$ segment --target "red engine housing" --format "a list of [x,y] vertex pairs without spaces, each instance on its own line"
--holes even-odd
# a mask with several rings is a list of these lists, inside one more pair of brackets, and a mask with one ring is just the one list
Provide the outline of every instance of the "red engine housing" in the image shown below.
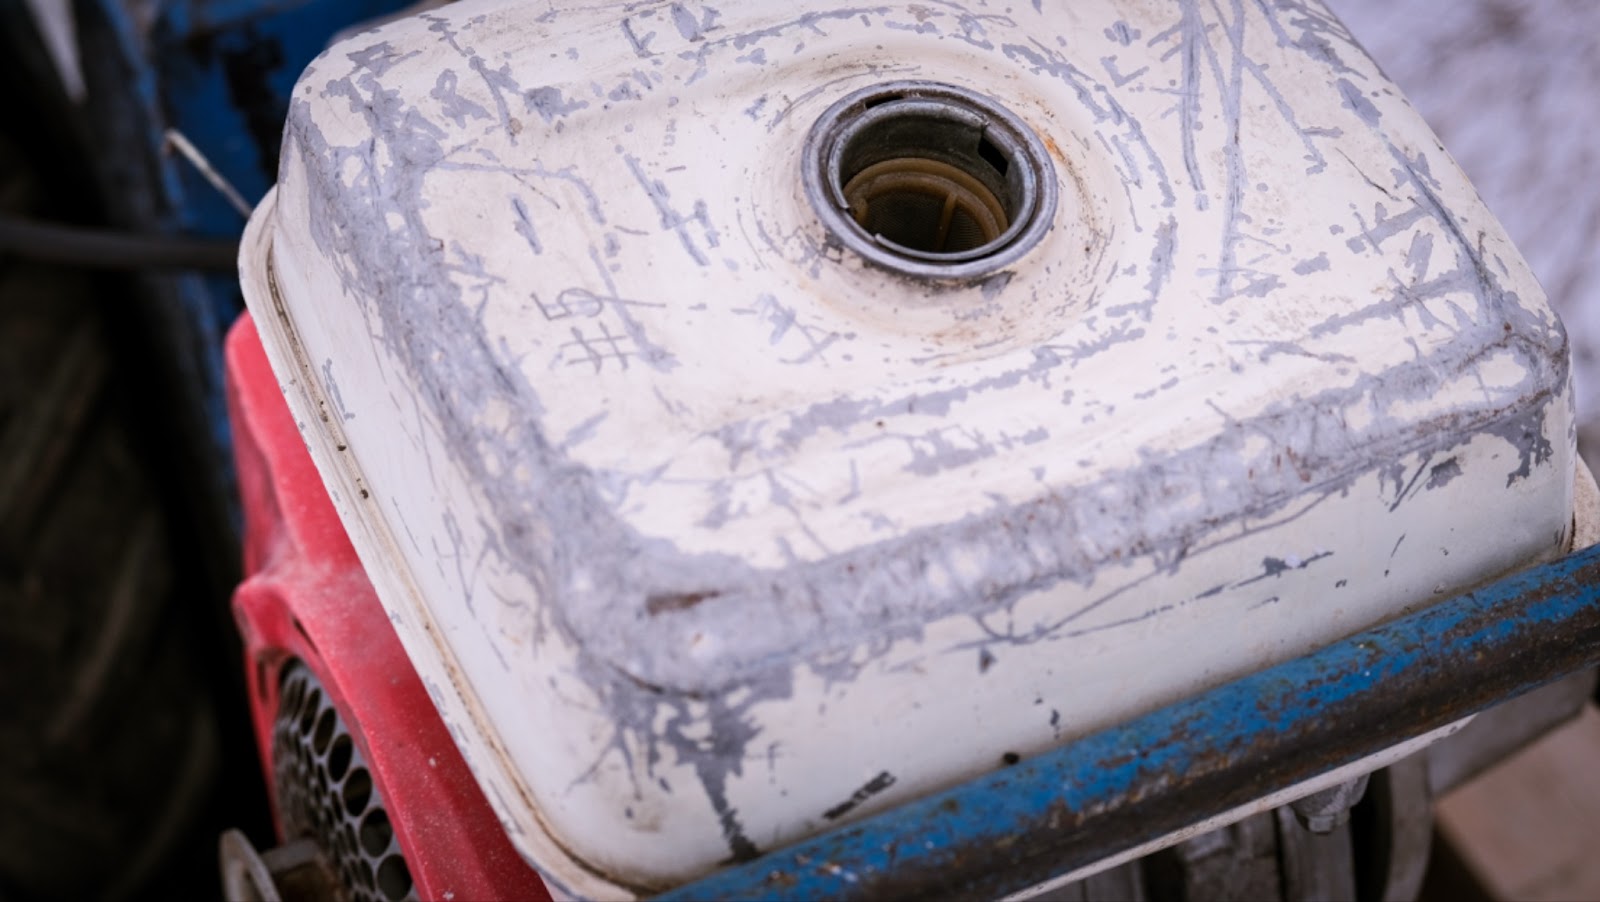
[[[274,780],[273,731],[279,709],[281,676],[287,663],[302,662],[322,685],[366,763],[420,897],[458,900],[551,898],[539,876],[514,849],[410,663],[339,520],[283,398],[251,318],[246,314],[232,328],[225,347],[228,396],[244,519],[244,579],[233,599],[233,612],[244,641],[254,727],[270,786]],[[274,799],[274,812],[281,837],[285,820]]]

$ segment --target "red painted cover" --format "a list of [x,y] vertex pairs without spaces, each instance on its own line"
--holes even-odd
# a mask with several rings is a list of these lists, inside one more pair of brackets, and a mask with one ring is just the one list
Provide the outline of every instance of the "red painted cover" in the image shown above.
[[245,579],[233,597],[234,616],[244,639],[253,721],[269,783],[272,779],[272,734],[282,666],[298,659],[317,676],[351,732],[384,803],[420,898],[451,900],[514,899],[546,900],[551,897],[538,875],[514,849],[409,662],[342,527],[281,394],[248,313],[232,327],[225,348],[229,406],[245,523],[244,553]]

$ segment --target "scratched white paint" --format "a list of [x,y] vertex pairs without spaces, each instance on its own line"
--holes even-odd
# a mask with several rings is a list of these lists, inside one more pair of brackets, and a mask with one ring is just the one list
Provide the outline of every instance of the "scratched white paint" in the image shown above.
[[1592,114],[1600,84],[1600,5],[1589,0],[1339,0],[1329,3],[1438,134],[1520,249],[1571,333],[1582,453],[1592,458],[1600,449],[1600,252],[1600,153],[1600,118]]
[[[278,188],[252,219],[244,260],[246,296],[322,474],[408,651],[517,846],[566,889],[602,897],[664,886],[935,789],[1309,649],[1564,547],[1572,518],[1572,419],[1564,334],[1525,264],[1417,116],[1318,3],[1164,5],[1102,0],[1043,11],[1028,4],[841,6],[832,3],[557,6],[469,1],[352,37],[316,60],[297,85]],[[860,86],[909,77],[949,82],[991,94],[1028,123],[1050,148],[1062,196],[1052,233],[1016,265],[978,285],[913,282],[870,267],[830,243],[800,192],[799,147],[820,111]]]

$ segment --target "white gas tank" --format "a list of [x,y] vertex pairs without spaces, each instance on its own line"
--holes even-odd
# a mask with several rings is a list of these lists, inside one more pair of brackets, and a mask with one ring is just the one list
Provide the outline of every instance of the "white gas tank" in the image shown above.
[[1565,335],[1520,256],[1418,116],[1321,4],[1083,2],[843,7],[826,2],[578,4],[466,1],[346,39],[312,64],[295,89],[278,188],[253,217],[244,258],[246,298],[316,461],[400,637],[515,843],[556,885],[601,897],[661,888],[961,780],[1310,649],[1566,547],[1572,522],[1573,426]]

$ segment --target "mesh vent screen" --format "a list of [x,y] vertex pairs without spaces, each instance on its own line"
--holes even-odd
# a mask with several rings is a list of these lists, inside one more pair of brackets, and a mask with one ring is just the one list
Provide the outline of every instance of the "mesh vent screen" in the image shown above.
[[273,738],[274,783],[286,841],[308,836],[316,842],[346,888],[351,899],[361,902],[399,902],[416,898],[416,890],[386,812],[361,753],[315,676],[303,664],[291,663],[285,670]]

